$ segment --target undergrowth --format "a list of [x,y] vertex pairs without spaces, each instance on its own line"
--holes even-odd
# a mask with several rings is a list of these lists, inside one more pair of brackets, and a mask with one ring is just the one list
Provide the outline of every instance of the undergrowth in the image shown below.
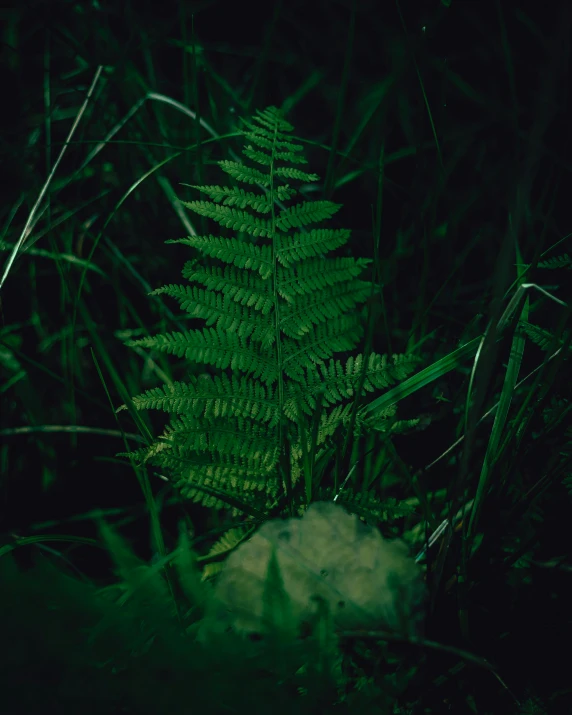
[[[0,355],[1,385],[0,710],[8,715],[46,711],[100,713],[267,712],[565,714],[572,710],[567,651],[571,633],[568,517],[572,506],[570,341],[571,261],[567,191],[568,111],[564,103],[572,10],[566,5],[534,17],[525,8],[440,2],[433,9],[351,2],[328,4],[329,23],[297,3],[275,4],[270,22],[233,13],[221,28],[219,4],[166,3],[163,11],[61,2],[5,11],[2,61],[6,79],[2,156],[8,181],[3,188]],[[226,558],[270,518],[300,514],[313,501],[334,500],[391,538],[402,538],[424,573],[428,594],[423,635],[335,630],[323,611],[304,639],[282,632],[263,642],[234,636],[203,642],[196,636],[218,574]],[[210,400],[210,407],[172,402],[184,384]],[[201,289],[172,283],[186,260],[185,279],[203,280]],[[337,302],[336,286],[354,289],[354,302]],[[211,219],[239,233],[213,238]],[[292,261],[284,260],[287,237],[297,249]],[[307,155],[308,172],[288,161]],[[240,173],[249,158],[261,173]]]

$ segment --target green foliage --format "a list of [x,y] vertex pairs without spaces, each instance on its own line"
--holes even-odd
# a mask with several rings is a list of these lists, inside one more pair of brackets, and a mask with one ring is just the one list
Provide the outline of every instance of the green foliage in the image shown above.
[[[192,552],[184,536],[168,559],[179,575],[180,596],[172,598],[161,566],[147,564],[136,557],[118,533],[103,524],[101,532],[120,579],[104,589],[66,574],[44,557],[24,572],[10,553],[0,559],[1,609],[11,617],[0,619],[0,666],[3,714],[22,715],[34,712],[85,713],[185,714],[191,709],[200,713],[265,712],[269,701],[279,695],[275,713],[311,712],[316,699],[328,694],[330,708],[337,698],[335,683],[322,666],[328,654],[321,655],[320,643],[325,637],[316,630],[316,641],[308,640],[305,653],[283,633],[277,633],[274,647],[264,649],[229,636],[216,642],[198,643],[194,636],[209,589],[199,583]],[[269,589],[280,577],[275,569],[268,577]],[[277,610],[269,603],[274,618]],[[301,698],[299,688],[306,692]]]
[[[173,332],[130,341],[127,345],[175,355],[215,369],[215,374],[206,373],[149,390],[132,399],[137,410],[159,409],[174,414],[160,438],[147,448],[131,453],[137,459],[166,469],[185,495],[207,506],[222,508],[230,495],[265,509],[301,479],[303,454],[316,447],[318,458],[332,439],[348,426],[351,407],[359,389],[368,392],[385,388],[409,376],[418,360],[410,355],[357,355],[344,361],[334,359],[335,352],[353,350],[364,334],[357,310],[372,291],[371,283],[359,278],[370,260],[326,256],[350,239],[348,229],[305,227],[331,218],[341,206],[329,201],[303,201],[289,205],[284,204],[301,192],[287,182],[313,182],[319,178],[292,166],[305,164],[301,146],[291,141],[292,127],[275,107],[269,107],[244,123],[244,156],[262,169],[227,160],[218,164],[234,181],[257,186],[258,193],[235,186],[191,186],[210,197],[208,201],[183,202],[187,208],[239,233],[235,236],[192,236],[176,241],[200,252],[205,262],[189,261],[182,274],[191,285],[168,285],[153,292],[175,298],[190,317],[205,320],[205,329]],[[320,411],[314,445],[307,440],[315,412]],[[281,469],[284,454],[289,466]]]
[[[342,255],[362,255],[364,243],[371,247],[377,291],[369,303],[375,349],[421,354],[428,368],[384,392],[367,417],[373,432],[353,441],[348,473],[328,469],[352,409],[351,398],[312,413],[307,445],[294,428],[278,439],[301,449],[306,491],[295,489],[291,513],[301,513],[301,499],[334,499],[396,536],[401,530],[426,559],[433,606],[429,637],[446,644],[465,643],[494,664],[495,674],[464,667],[459,653],[429,651],[422,679],[408,685],[408,708],[381,701],[394,665],[390,648],[373,640],[353,642],[354,677],[343,704],[360,713],[572,713],[569,666],[562,656],[570,643],[568,517],[572,495],[570,410],[570,247],[565,152],[569,122],[566,103],[570,26],[569,4],[557,4],[555,16],[539,5],[501,4],[441,3],[410,5],[402,16],[388,3],[344,3],[326,24],[317,16],[294,28],[290,3],[277,3],[272,21],[242,12],[250,43],[245,49],[240,25],[221,43],[219,3],[208,2],[191,14],[185,2],[160,16],[136,2],[112,21],[100,3],[74,3],[52,23],[35,3],[16,3],[3,17],[4,65],[9,88],[4,108],[6,176],[0,243],[3,323],[0,329],[0,469],[4,498],[0,552],[48,549],[56,534],[84,529],[96,513],[121,520],[139,548],[148,548],[149,534],[143,517],[151,510],[159,562],[151,567],[135,559],[92,609],[92,588],[41,566],[22,574],[0,568],[3,712],[233,712],[304,711],[312,684],[282,677],[293,688],[281,687],[262,665],[255,677],[240,669],[248,647],[236,643],[234,670],[222,670],[179,634],[181,618],[199,619],[206,593],[198,573],[175,558],[170,579],[158,528],[170,544],[173,508],[201,514],[140,468],[136,473],[148,502],[146,511],[129,464],[108,455],[150,443],[151,416],[131,411],[137,434],[119,430],[109,405],[151,387],[181,378],[173,354],[186,360],[186,343],[170,340],[171,350],[124,349],[118,340],[187,330],[170,305],[250,343],[275,340],[269,314],[253,308],[258,322],[244,320],[243,306],[230,300],[211,324],[203,315],[208,299],[225,297],[215,284],[167,285],[145,300],[152,286],[169,283],[173,250],[157,251],[157,236],[205,234],[203,262],[248,274],[272,269],[250,248],[271,249],[272,237],[246,233],[223,240],[208,234],[208,217],[181,205],[173,188],[181,176],[189,176],[196,207],[232,209],[225,222],[272,218],[265,164],[229,168],[227,186],[217,188],[210,172],[214,158],[234,156],[235,118],[266,102],[272,86],[306,127],[313,159],[325,166],[323,196],[342,201],[355,223]],[[212,576],[221,559],[264,518],[239,491],[196,484],[216,503],[233,503],[255,520],[223,538],[201,562]],[[494,328],[497,299],[508,300],[513,288],[530,304],[498,333],[498,350],[476,352],[484,329]],[[274,209],[296,198],[286,185],[302,166],[281,163]],[[77,534],[69,537],[58,555],[89,574]],[[422,418],[410,440],[392,437],[414,420],[393,421],[396,406]],[[110,612],[96,647],[109,642],[96,659],[87,656],[86,635]],[[212,349],[205,373],[244,375]],[[483,476],[473,540],[465,537],[480,472]],[[547,291],[569,303],[567,313],[546,308]],[[248,454],[256,425],[250,420],[238,440]],[[320,257],[282,254],[290,269]],[[443,50],[455,36],[464,40],[464,55]],[[278,235],[326,230],[306,224]],[[172,643],[159,632],[169,622],[176,626]],[[171,587],[178,582],[190,605],[180,603]],[[114,673],[100,665],[116,658],[122,668]],[[394,678],[402,683],[410,668],[400,664]],[[154,608],[136,606],[139,590]],[[518,325],[510,352],[504,336]],[[265,151],[247,137],[257,160]],[[276,480],[288,474],[288,452]],[[497,82],[490,82],[492,66],[502,69]],[[313,450],[318,429],[327,437]],[[191,454],[214,460],[202,447]],[[198,434],[208,434],[202,413]],[[455,529],[442,532],[453,514]],[[184,276],[200,267],[188,262]],[[302,201],[313,195],[302,185]]]
[[545,351],[559,347],[566,344],[566,350],[571,350],[570,343],[567,339],[568,335],[567,334],[560,338],[554,335],[549,331],[526,321],[520,321],[519,326],[526,336],[541,349]]
[[[364,490],[356,492],[349,488],[345,488],[337,500],[338,505],[344,506],[352,513],[357,514],[364,519],[373,523],[377,521],[382,522],[398,519],[413,514],[416,508],[404,500],[399,500],[390,497],[380,501],[379,497],[371,490]],[[317,498],[324,501],[334,498],[333,488],[321,487],[317,491]]]
[[538,265],[540,269],[541,268],[553,269],[564,268],[572,268],[572,260],[568,254],[564,254],[559,256],[555,256],[545,261],[539,261]]

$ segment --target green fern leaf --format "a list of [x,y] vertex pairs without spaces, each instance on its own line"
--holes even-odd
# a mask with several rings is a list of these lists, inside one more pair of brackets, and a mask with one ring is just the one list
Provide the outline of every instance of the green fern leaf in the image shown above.
[[229,206],[235,205],[242,209],[249,207],[261,213],[270,213],[272,205],[266,197],[257,195],[252,192],[245,192],[243,189],[236,187],[204,186],[185,184],[181,184],[200,191],[207,194],[213,201]]
[[[358,311],[373,290],[370,282],[359,278],[370,260],[327,256],[349,240],[350,230],[311,226],[332,219],[341,205],[326,200],[289,203],[298,193],[291,183],[316,181],[320,177],[297,168],[306,163],[301,145],[291,140],[292,127],[275,107],[269,107],[243,122],[245,143],[243,155],[252,165],[226,160],[217,163],[234,181],[254,188],[188,185],[210,199],[183,202],[188,209],[237,233],[229,236],[192,236],[168,242],[184,244],[207,260],[189,260],[181,271],[188,285],[167,285],[152,292],[173,297],[190,317],[205,320],[205,329],[164,333],[127,342],[135,348],[176,355],[190,363],[208,365],[216,374],[192,375],[185,381],[154,388],[132,398],[137,410],[159,409],[170,413],[170,420],[159,438],[149,447],[130,453],[132,457],[165,470],[185,496],[217,509],[229,504],[234,512],[262,513],[286,492],[285,478],[293,485],[300,479],[304,455],[315,448],[316,459],[327,458],[335,435],[348,426],[352,403],[361,387],[362,393],[383,389],[407,377],[418,364],[411,356],[355,356],[343,361],[333,357],[341,351],[353,351],[364,335]],[[278,466],[285,454],[291,465],[291,474],[285,476]],[[309,430],[317,408],[321,409],[316,429]],[[302,443],[312,433],[317,445]]]
[[572,261],[571,257],[567,254],[563,254],[563,255],[551,258],[545,261],[541,261],[538,263],[538,267],[548,269],[572,268]]

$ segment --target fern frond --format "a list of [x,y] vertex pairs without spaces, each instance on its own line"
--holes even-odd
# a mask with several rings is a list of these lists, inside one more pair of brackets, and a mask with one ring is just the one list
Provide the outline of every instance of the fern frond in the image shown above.
[[270,213],[272,206],[271,202],[266,197],[255,194],[252,192],[246,192],[242,189],[238,187],[202,186],[198,185],[182,184],[185,186],[196,189],[206,194],[216,203],[222,203],[228,206],[237,206],[241,209],[249,207],[260,213]]
[[282,319],[280,326],[282,331],[288,336],[302,336],[312,331],[317,325],[336,318],[355,310],[358,304],[364,302],[370,295],[371,289],[367,282],[358,280],[353,280],[331,287],[326,290],[318,291],[314,294],[301,301],[297,301],[292,305],[286,305],[281,312]]
[[246,166],[238,162],[227,160],[223,160],[218,163],[222,170],[238,181],[251,184],[259,184],[265,187],[269,187],[271,183],[271,180],[267,174],[254,168]]
[[278,276],[281,296],[289,303],[294,303],[297,297],[309,294],[314,294],[321,290],[323,291],[341,283],[345,284],[350,280],[359,276],[365,267],[371,263],[370,259],[338,258],[330,259],[307,260],[303,263],[299,264],[296,271],[278,269]]
[[337,496],[336,503],[346,507],[351,512],[357,514],[371,523],[376,522],[390,522],[410,515],[415,512],[415,506],[410,504],[405,500],[398,500],[394,498],[382,499],[372,490],[366,490],[355,492],[349,488],[345,488],[338,496],[333,487],[322,487],[317,490],[316,501],[323,501],[331,500]]
[[238,270],[232,266],[226,266],[222,268],[215,266],[198,267],[194,265],[183,268],[183,275],[188,280],[200,283],[210,290],[217,290],[241,305],[251,307],[265,315],[271,313],[275,304],[275,299],[267,284],[259,279],[257,275]]
[[215,328],[208,328],[202,331],[175,332],[129,341],[126,345],[156,350],[185,358],[193,363],[209,365],[222,369],[230,368],[234,371],[240,371],[261,379],[270,386],[277,380],[276,362],[269,353],[265,354],[261,349],[256,350],[253,341],[237,334]]
[[521,320],[519,323],[519,327],[527,336],[534,343],[544,351],[548,350],[556,345],[561,345],[565,343],[565,338],[563,339],[555,340],[555,336],[549,331],[529,322]]
[[286,231],[290,228],[298,228],[313,223],[329,219],[341,208],[341,204],[336,204],[329,201],[315,201],[311,202],[303,202],[281,211],[276,222],[276,228]]
[[[207,554],[207,558],[216,558],[228,554],[236,548],[244,539],[245,535],[249,534],[251,530],[244,527],[235,527],[224,533],[212,546]],[[203,570],[202,577],[203,581],[210,579],[219,573],[225,563],[221,560],[206,564]]]
[[[204,319],[205,329],[171,332],[129,341],[131,346],[175,355],[191,363],[212,366],[218,374],[191,376],[188,380],[148,390],[132,400],[137,409],[158,409],[171,413],[170,421],[154,444],[131,455],[170,472],[183,494],[203,504],[218,508],[230,503],[235,511],[267,509],[286,490],[282,480],[288,478],[290,487],[300,480],[302,459],[313,447],[316,458],[327,457],[338,431],[346,429],[358,388],[364,393],[386,388],[409,375],[418,362],[408,356],[358,355],[343,362],[335,359],[336,352],[354,350],[364,334],[359,309],[372,292],[372,283],[359,278],[371,260],[327,256],[349,240],[350,230],[311,226],[331,219],[341,206],[328,200],[288,203],[298,193],[291,183],[316,181],[320,177],[297,168],[306,163],[301,145],[291,140],[292,127],[275,107],[269,107],[244,122],[244,157],[254,165],[226,160],[217,163],[235,181],[253,188],[189,185],[210,199],[183,202],[188,209],[238,233],[230,236],[192,236],[168,242],[184,244],[208,259],[202,263],[196,258],[186,263],[181,273],[189,285],[167,285],[152,292],[173,297],[190,317]],[[284,454],[291,462],[291,475],[283,475],[280,461]],[[318,407],[322,409],[316,430],[308,428]],[[387,425],[394,424],[394,408],[386,414]],[[317,445],[302,444],[312,433]]]
[[192,201],[190,202],[181,202],[189,209],[201,215],[214,220],[222,226],[241,232],[248,233],[255,236],[267,237],[271,237],[275,231],[275,227],[270,220],[259,218],[247,212],[205,201]]
[[177,382],[148,390],[140,395],[133,398],[133,403],[138,410],[158,409],[173,413],[217,418],[233,414],[245,417],[250,415],[254,419],[275,426],[279,420],[279,413],[272,389],[252,380],[222,374],[212,377],[208,375],[190,376],[187,382]]
[[245,458],[249,456],[256,460],[261,464],[273,465],[277,458],[278,443],[275,432],[249,418],[236,417],[224,421],[220,420],[206,426],[204,420],[183,415],[175,418],[166,426],[162,439],[185,450],[200,452],[208,451],[213,453],[219,452]]
[[287,415],[293,419],[296,402],[300,403],[309,415],[317,408],[316,398],[318,394],[325,404],[334,404],[342,400],[354,397],[356,388],[363,378],[363,389],[369,391],[390,386],[403,379],[413,371],[419,361],[416,357],[405,355],[394,355],[390,358],[373,353],[368,358],[367,367],[363,367],[363,355],[349,358],[344,366],[340,361],[331,360],[326,364],[318,366],[315,370],[307,372],[306,379],[302,380],[290,390],[284,408]]
[[346,229],[313,229],[305,233],[296,233],[287,238],[278,237],[278,242],[277,258],[280,264],[286,268],[305,259],[324,255],[328,252],[337,249],[348,241],[351,232]]
[[245,338],[250,337],[258,342],[264,347],[269,347],[273,342],[275,337],[272,321],[263,315],[254,315],[253,311],[240,305],[230,297],[216,292],[204,290],[196,286],[169,285],[155,290],[150,295],[165,294],[178,300],[182,309],[192,318],[203,318],[208,326],[215,324],[219,330],[234,332],[238,335]]
[[572,268],[572,259],[568,254],[564,254],[560,256],[553,257],[545,261],[538,262],[538,267],[541,268],[549,269]]
[[310,174],[294,168],[290,167],[278,167],[275,172],[276,175],[282,177],[294,180],[302,181],[307,182],[311,182],[319,180],[319,176],[315,174]]
[[193,236],[169,242],[191,246],[208,256],[243,269],[258,271],[262,279],[271,277],[273,265],[271,247],[264,245],[258,245],[247,243],[236,238],[229,238],[210,236]]

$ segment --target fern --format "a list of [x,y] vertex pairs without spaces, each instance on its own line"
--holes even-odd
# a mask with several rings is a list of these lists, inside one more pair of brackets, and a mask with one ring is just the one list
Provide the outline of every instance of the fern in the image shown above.
[[265,509],[300,479],[303,450],[302,435],[308,435],[314,413],[321,410],[316,442],[323,447],[348,421],[351,404],[360,383],[367,392],[386,387],[408,376],[417,364],[412,356],[355,355],[344,362],[332,358],[336,352],[354,350],[364,333],[356,311],[371,293],[372,283],[359,278],[370,260],[326,256],[349,240],[350,230],[307,226],[330,219],[341,206],[329,201],[303,201],[286,205],[299,192],[287,182],[315,182],[319,177],[296,167],[306,163],[301,146],[291,141],[292,126],[271,106],[244,123],[244,156],[259,167],[226,160],[218,164],[233,180],[257,188],[248,192],[236,186],[191,186],[210,199],[183,202],[188,209],[238,233],[234,236],[191,236],[175,241],[197,250],[207,260],[187,262],[182,273],[188,285],[167,285],[153,292],[175,298],[190,317],[204,319],[206,328],[161,334],[127,342],[132,347],[164,352],[215,368],[216,375],[191,376],[188,380],[152,389],[132,399],[136,409],[161,409],[173,415],[162,436],[148,448],[131,453],[131,457],[169,470],[184,495],[208,506],[220,508],[231,502],[239,513],[238,499]]
[[570,269],[572,266],[572,260],[568,254],[563,254],[563,255],[550,258],[548,260],[539,262],[538,265],[539,268],[553,269],[566,268]]
[[[534,343],[542,350],[546,352],[551,348],[554,349],[554,347],[565,345],[569,334],[565,332],[562,338],[558,338],[551,332],[527,321],[522,320],[518,322],[520,328],[527,336]],[[570,344],[566,347],[570,350]]]

